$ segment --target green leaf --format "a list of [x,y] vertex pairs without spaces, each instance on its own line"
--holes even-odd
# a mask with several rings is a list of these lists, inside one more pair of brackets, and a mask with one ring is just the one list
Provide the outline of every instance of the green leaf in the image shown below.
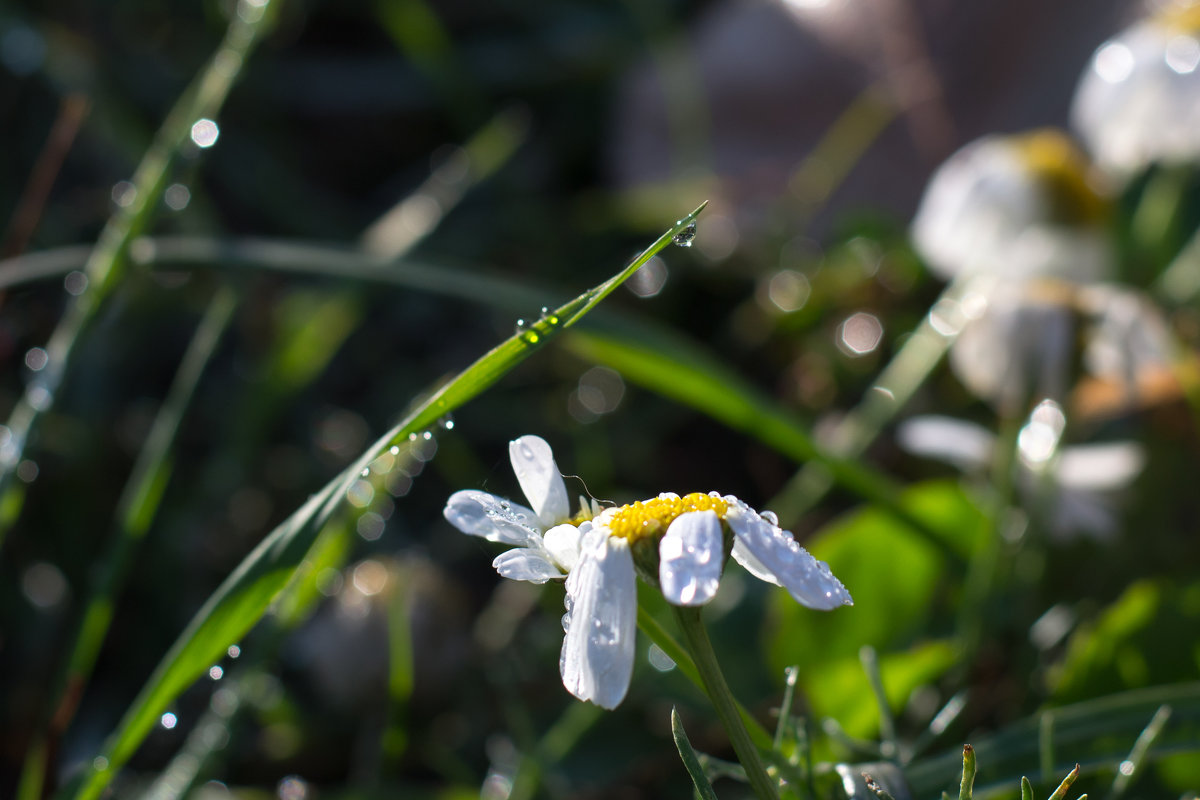
[[[803,676],[825,668],[830,662],[853,661],[857,670],[859,648],[868,644],[881,653],[906,645],[918,634],[931,613],[937,596],[955,576],[943,551],[880,509],[868,508],[845,515],[820,530],[806,545],[812,554],[827,563],[852,594],[855,606],[821,614],[796,604],[782,592],[773,598],[769,645],[771,661],[778,672],[788,665],[798,665]],[[959,535],[946,546],[965,554],[973,545],[974,536],[980,529],[980,513],[956,482],[942,481],[913,485],[901,495],[901,504],[912,512],[935,519],[939,530],[960,531]]]
[[682,761],[696,789],[697,795],[705,800],[717,800],[717,796],[706,776],[695,751],[691,745],[676,709],[673,705],[671,712],[671,726],[673,738]]
[[105,745],[104,750],[62,794],[88,800],[96,799],[111,781],[117,770],[128,761],[169,703],[217,660],[229,644],[242,637],[267,611],[275,597],[289,584],[323,527],[340,506],[348,488],[366,466],[383,451],[434,425],[436,421],[485,390],[567,327],[575,323],[658,252],[670,244],[673,236],[693,222],[703,205],[679,221],[621,271],[495,347],[421,403],[397,425],[274,530],[246,557],[206,602],[159,665]]
[[[855,738],[870,738],[880,729],[880,710],[869,681],[857,656],[838,661],[826,662],[821,668],[799,678],[814,714],[836,720],[845,733]],[[889,707],[894,709],[901,708],[913,690],[936,679],[957,662],[960,656],[959,648],[949,641],[934,641],[919,644],[904,652],[891,653],[879,658],[879,669]]]
[[1140,581],[1132,584],[1090,624],[1083,625],[1071,636],[1063,664],[1052,676],[1053,696],[1059,702],[1080,700],[1116,691],[1148,685],[1169,683],[1194,677],[1200,667],[1200,648],[1189,645],[1180,632],[1200,630],[1200,581],[1180,587],[1167,581]]

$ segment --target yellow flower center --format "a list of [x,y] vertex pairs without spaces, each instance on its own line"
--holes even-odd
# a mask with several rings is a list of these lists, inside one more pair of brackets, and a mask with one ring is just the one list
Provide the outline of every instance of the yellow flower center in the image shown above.
[[1088,161],[1076,145],[1062,132],[1052,129],[1043,129],[1015,136],[1013,140],[1019,149],[1023,160],[1050,195],[1052,212],[1059,224],[1092,224],[1104,219],[1108,211],[1108,204],[1090,181]]
[[729,504],[719,496],[700,493],[692,493],[681,497],[660,497],[623,506],[617,509],[607,519],[607,526],[611,535],[632,542],[664,532],[671,522],[682,514],[693,511],[713,510],[723,520]]
[[1186,5],[1176,5],[1167,7],[1154,18],[1158,23],[1164,25],[1173,32],[1186,35],[1194,35],[1200,31],[1200,4],[1188,4]]

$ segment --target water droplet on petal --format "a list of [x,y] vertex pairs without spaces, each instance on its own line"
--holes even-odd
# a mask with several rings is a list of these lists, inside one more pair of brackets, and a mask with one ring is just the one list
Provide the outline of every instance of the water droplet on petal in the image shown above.
[[778,518],[776,514],[769,510],[767,510],[760,513],[761,517],[772,525],[778,526]]

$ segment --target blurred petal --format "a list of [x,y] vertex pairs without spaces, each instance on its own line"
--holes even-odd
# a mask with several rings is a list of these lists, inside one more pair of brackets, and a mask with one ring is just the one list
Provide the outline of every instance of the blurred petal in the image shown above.
[[664,597],[673,604],[683,606],[694,606],[706,604],[717,593],[723,560],[723,540],[720,519],[714,511],[695,511],[682,514],[671,522],[659,546],[660,559],[659,580]]
[[990,463],[995,440],[995,436],[985,429],[972,423],[943,416],[929,415],[912,418],[901,423],[897,430],[897,440],[902,448],[913,454],[936,459],[953,465],[965,471],[976,471],[986,468]]
[[569,518],[569,503],[564,483],[555,463],[550,445],[538,436],[527,435],[511,442],[509,447],[511,463],[524,493],[538,517],[547,528]]
[[603,530],[593,529],[583,534],[580,562],[567,578],[567,614],[564,618],[565,634],[560,662],[560,670],[565,688],[578,699],[590,701],[606,709],[616,708],[627,692],[633,668],[637,602],[634,566],[628,545],[624,540],[610,537]]
[[1114,442],[1101,444],[1079,445],[1064,448],[1060,454],[1055,473],[1058,483],[1065,489],[1114,490],[1126,487],[1141,471],[1145,462],[1145,455],[1142,447],[1134,442]]
[[462,532],[505,544],[526,547],[540,544],[540,533],[531,526],[537,525],[536,517],[531,510],[523,506],[478,490],[460,490],[450,497],[444,510],[444,517]]
[[579,527],[569,524],[558,525],[546,532],[544,539],[544,546],[558,565],[567,571],[573,570],[579,559],[580,541],[583,532],[591,527],[590,522],[585,522]]
[[744,548],[800,603],[815,609],[827,610],[853,603],[849,593],[824,562],[818,561],[796,542],[789,533],[772,524],[743,504],[732,505],[725,518]]
[[505,578],[541,584],[549,580],[565,577],[543,552],[533,549],[518,548],[501,553],[493,562],[493,567]]

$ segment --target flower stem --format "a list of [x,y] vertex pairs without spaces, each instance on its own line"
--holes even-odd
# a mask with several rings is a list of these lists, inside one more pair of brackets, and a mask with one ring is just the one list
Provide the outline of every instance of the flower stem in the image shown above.
[[748,780],[760,800],[777,800],[778,796],[774,781],[767,775],[758,752],[740,718],[735,700],[721,671],[705,627],[701,621],[699,608],[673,606],[676,618],[709,697],[729,737],[738,759],[745,771]]

